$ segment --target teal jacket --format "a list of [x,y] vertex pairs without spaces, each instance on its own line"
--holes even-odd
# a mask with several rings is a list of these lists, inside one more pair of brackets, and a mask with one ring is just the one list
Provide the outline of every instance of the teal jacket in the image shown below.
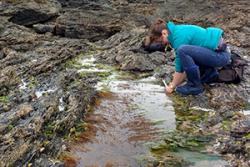
[[[219,28],[212,27],[206,28],[207,29],[194,25],[176,25],[172,22],[167,22],[166,26],[169,31],[168,40],[173,48],[175,49],[175,54],[177,50],[181,45],[192,45],[204,47],[209,49],[214,50],[216,49],[219,43],[221,37],[223,33],[223,30]],[[183,72],[182,65],[179,57],[176,53],[175,66],[175,71],[178,72]]]

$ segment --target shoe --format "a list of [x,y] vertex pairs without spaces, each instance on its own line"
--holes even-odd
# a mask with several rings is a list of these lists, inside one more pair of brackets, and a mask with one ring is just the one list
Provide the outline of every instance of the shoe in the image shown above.
[[201,83],[200,78],[199,70],[198,66],[194,66],[194,67],[186,69],[185,71],[187,76],[188,81],[187,82],[184,86],[180,86],[176,88],[176,92],[177,92],[183,95],[197,95],[203,92],[204,90],[204,89]]
[[183,95],[197,95],[203,92],[204,90],[202,86],[193,86],[188,83],[183,86],[180,86],[176,88],[176,92],[177,92]]

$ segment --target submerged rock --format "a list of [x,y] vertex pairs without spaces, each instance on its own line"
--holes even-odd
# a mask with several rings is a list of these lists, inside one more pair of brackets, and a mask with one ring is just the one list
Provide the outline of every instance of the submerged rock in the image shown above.
[[160,167],[181,167],[191,165],[189,164],[191,163],[187,162],[180,157],[178,157],[174,155],[168,154],[167,153],[162,155],[162,159],[161,157],[160,160],[155,158],[156,157],[146,157],[142,160],[141,165],[141,166],[145,166]]

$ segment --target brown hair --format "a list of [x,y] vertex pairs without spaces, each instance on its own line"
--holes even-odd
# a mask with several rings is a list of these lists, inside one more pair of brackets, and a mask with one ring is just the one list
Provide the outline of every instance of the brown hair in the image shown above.
[[162,19],[158,18],[151,26],[149,29],[149,32],[144,41],[144,45],[148,45],[153,42],[161,42],[162,30],[166,29],[166,22]]

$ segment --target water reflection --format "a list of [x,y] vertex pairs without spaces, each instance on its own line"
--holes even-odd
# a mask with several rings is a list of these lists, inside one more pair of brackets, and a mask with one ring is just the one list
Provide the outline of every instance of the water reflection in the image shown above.
[[119,166],[139,166],[138,161],[140,157],[150,153],[149,149],[144,144],[148,142],[159,141],[164,132],[175,129],[175,118],[174,109],[171,102],[165,94],[163,87],[144,79],[135,81],[118,80],[106,81],[99,83],[99,86],[108,87],[110,92],[113,92],[107,97],[102,97],[99,105],[96,106],[93,113],[89,113],[86,117],[86,121],[89,125],[86,132],[82,136],[82,143],[78,143],[72,147],[72,151],[79,159],[78,166],[104,166],[108,165]]

